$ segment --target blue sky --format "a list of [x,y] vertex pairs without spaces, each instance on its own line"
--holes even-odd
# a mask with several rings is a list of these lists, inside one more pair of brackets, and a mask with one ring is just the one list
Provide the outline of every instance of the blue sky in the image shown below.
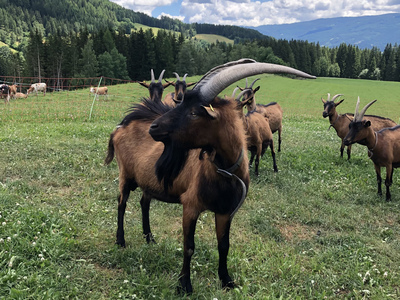
[[370,15],[376,15],[400,12],[400,0],[257,0],[152,0],[109,0],[127,8],[136,11],[140,11],[156,18],[165,15],[175,18],[187,23],[202,23],[226,25],[251,26],[292,23],[306,21],[323,18],[342,17],[350,17]]

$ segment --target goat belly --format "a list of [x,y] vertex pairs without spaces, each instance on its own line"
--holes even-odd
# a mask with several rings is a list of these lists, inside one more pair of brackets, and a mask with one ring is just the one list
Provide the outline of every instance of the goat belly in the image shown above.
[[199,197],[204,204],[207,209],[215,213],[222,214],[229,214],[233,212],[239,204],[242,197],[242,187],[239,182],[235,179],[226,178],[221,176],[220,180],[214,181],[210,181],[205,178],[201,180],[199,192]]

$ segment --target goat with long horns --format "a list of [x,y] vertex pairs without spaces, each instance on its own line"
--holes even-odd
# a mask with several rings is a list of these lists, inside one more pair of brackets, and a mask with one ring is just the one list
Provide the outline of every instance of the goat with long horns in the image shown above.
[[378,194],[382,196],[381,182],[382,184],[381,171],[381,167],[386,167],[386,178],[385,182],[386,188],[386,201],[391,201],[391,194],[389,189],[392,183],[393,169],[400,167],[400,125],[376,131],[372,129],[371,121],[363,119],[366,111],[376,100],[370,102],[359,112],[360,99],[358,98],[353,121],[349,124],[349,131],[344,140],[344,145],[350,145],[356,143],[366,146],[368,149],[368,156],[373,161],[376,173],[378,186]]

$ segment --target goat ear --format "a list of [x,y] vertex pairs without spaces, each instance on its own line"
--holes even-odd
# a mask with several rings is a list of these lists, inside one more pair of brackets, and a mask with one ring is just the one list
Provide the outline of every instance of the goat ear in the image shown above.
[[205,111],[212,119],[216,119],[218,116],[219,115],[217,111],[210,105],[210,106],[206,107],[208,106],[201,106]]
[[335,103],[335,107],[342,103],[344,100],[345,99],[340,100],[339,102]]
[[145,82],[138,82],[139,84],[147,88],[150,86],[150,85]]
[[167,83],[162,85],[164,89],[172,84],[173,85],[175,85],[171,82],[167,81]]
[[175,82],[173,81],[169,81],[165,79],[163,80],[169,85],[165,85],[167,86],[171,85],[175,86]]
[[364,120],[363,123],[364,127],[366,127],[366,128],[371,126],[371,122],[368,120]]
[[187,85],[185,86],[189,87],[196,84],[198,82],[194,82],[192,83],[187,83]]
[[259,86],[253,90],[253,93],[256,93],[260,88],[260,86]]
[[324,105],[326,103],[326,99],[325,101],[321,96],[321,100],[323,103]]

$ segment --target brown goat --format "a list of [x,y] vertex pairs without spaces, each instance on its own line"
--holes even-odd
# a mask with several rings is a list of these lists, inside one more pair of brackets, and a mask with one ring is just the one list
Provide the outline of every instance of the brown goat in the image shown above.
[[167,87],[172,83],[169,82],[163,85],[162,82],[163,76],[166,70],[162,70],[159,77],[158,81],[156,83],[153,69],[151,69],[151,82],[149,83],[144,82],[146,81],[141,82],[137,82],[141,85],[145,87],[149,90],[150,98],[153,101],[161,101],[164,90]]
[[[329,92],[327,100],[321,99],[324,105],[323,118],[329,117],[330,127],[333,127],[336,131],[337,135],[341,138],[342,142],[340,149],[341,157],[343,157],[344,147],[345,147],[344,140],[349,131],[349,125],[352,120],[354,115],[350,113],[338,114],[335,108],[345,100],[343,99],[335,103],[334,101],[343,94],[338,94],[334,96],[331,100]],[[366,115],[363,117],[367,120],[371,121],[372,127],[373,130],[377,131],[384,128],[396,126],[397,124],[392,120],[387,118],[376,116],[370,115]],[[347,147],[347,155],[349,161],[351,154],[351,143]]]
[[[243,111],[243,107],[253,100],[252,98],[248,98],[245,100],[240,101],[240,99],[245,93],[246,95],[247,90],[243,90],[236,99],[240,108],[241,113],[240,114],[242,118],[246,132],[247,138],[247,147],[251,154],[249,165],[251,167],[252,163],[255,157],[255,173],[257,177],[259,174],[259,163],[260,157],[262,157],[269,145],[271,151],[271,155],[273,159],[273,166],[274,172],[278,172],[278,169],[276,163],[275,153],[273,143],[273,137],[268,120],[268,119],[259,113],[253,110],[244,115]],[[232,96],[233,97],[235,96],[236,88]]]
[[248,158],[244,154],[246,150],[246,138],[242,120],[239,115],[237,103],[233,100],[222,99],[216,96],[232,83],[244,77],[262,73],[289,73],[308,78],[316,78],[298,70],[273,64],[257,63],[251,60],[246,59],[216,67],[208,72],[185,97],[181,104],[173,108],[158,101],[145,100],[140,104],[134,106],[132,111],[111,135],[105,164],[111,163],[115,153],[120,171],[118,217],[117,244],[124,244],[123,218],[130,191],[139,187],[157,200],[183,204],[183,212],[184,259],[179,281],[181,292],[192,293],[192,287],[190,277],[190,262],[195,249],[194,234],[198,217],[205,209],[215,213],[216,230],[218,242],[219,262],[218,273],[224,288],[232,288],[234,284],[227,271],[227,257],[229,249],[229,234],[232,218],[242,203],[247,193],[249,183]]
[[391,201],[391,194],[389,189],[392,183],[393,170],[400,167],[400,125],[389,128],[385,128],[378,131],[373,130],[372,125],[373,121],[367,120],[363,117],[366,111],[376,100],[369,102],[359,113],[358,111],[360,100],[359,97],[356,105],[355,116],[349,126],[349,131],[344,140],[345,145],[350,145],[356,143],[366,146],[368,149],[368,156],[373,161],[377,178],[378,190],[378,194],[382,196],[381,182],[382,184],[381,171],[381,167],[386,167],[386,178],[385,182],[386,188],[386,201]]
[[255,110],[266,118],[267,118],[271,129],[272,133],[278,132],[278,152],[282,151],[281,150],[281,146],[282,138],[281,139],[282,131],[282,125],[283,111],[280,105],[276,102],[271,102],[265,105],[259,104],[256,103],[255,94],[260,88],[260,86],[254,89],[253,88],[254,83],[260,78],[256,78],[248,88],[247,78],[246,81],[246,88],[238,88],[242,91],[246,91],[243,96],[243,100],[251,98],[253,100],[248,102],[247,107],[248,112]]
[[166,82],[174,86],[175,90],[175,91],[166,95],[163,101],[167,104],[170,105],[174,106],[182,102],[184,98],[187,88],[195,84],[195,82],[191,83],[186,83],[186,78],[188,74],[185,74],[181,81],[181,79],[179,75],[175,72],[172,73],[176,76],[176,80],[175,82],[171,82],[166,80]]

